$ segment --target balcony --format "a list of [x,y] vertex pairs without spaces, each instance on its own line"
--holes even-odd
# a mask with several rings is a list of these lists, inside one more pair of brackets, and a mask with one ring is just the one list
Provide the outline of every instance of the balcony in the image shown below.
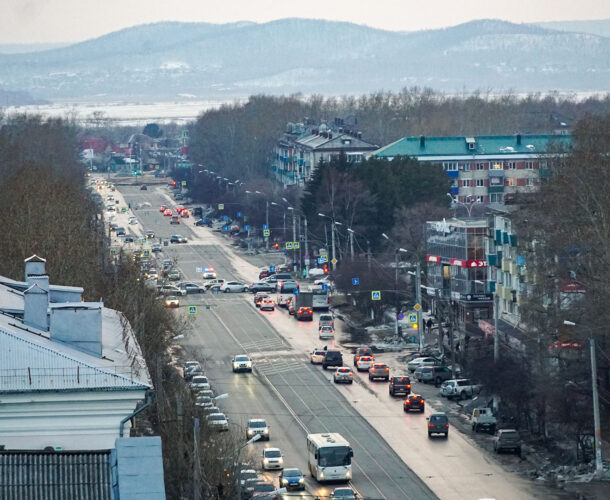
[[505,177],[504,176],[504,170],[502,169],[492,169],[488,170],[488,177],[501,178]]
[[502,259],[501,270],[504,272],[509,272],[511,260],[509,259]]

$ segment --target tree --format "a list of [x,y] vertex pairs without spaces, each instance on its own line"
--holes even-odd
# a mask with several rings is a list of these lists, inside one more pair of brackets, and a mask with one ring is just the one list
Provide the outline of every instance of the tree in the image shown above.
[[152,138],[158,138],[162,136],[163,132],[157,123],[147,123],[142,132],[143,134],[148,136]]

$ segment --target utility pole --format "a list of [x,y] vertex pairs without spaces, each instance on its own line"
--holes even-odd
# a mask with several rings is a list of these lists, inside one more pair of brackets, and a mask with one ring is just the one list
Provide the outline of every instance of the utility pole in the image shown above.
[[497,363],[499,360],[499,333],[498,329],[499,311],[498,312],[499,306],[499,299],[498,295],[494,292],[494,363]]
[[600,421],[599,400],[597,382],[597,374],[595,348],[595,340],[590,338],[591,371],[592,381],[593,410],[594,412],[594,435],[595,457],[595,471],[596,475],[601,476],[603,467],[601,445],[601,428]]
[[456,378],[455,371],[455,351],[454,336],[454,332],[453,328],[455,317],[453,304],[449,301],[449,316],[450,320],[449,325],[449,335],[451,358],[451,362],[452,378]]
[[366,244],[367,242],[367,256],[368,270],[370,273],[371,269],[371,256],[370,242],[367,238]]
[[336,264],[335,243],[335,227],[334,218],[332,219],[331,234],[332,255],[332,260],[331,260],[333,272],[334,271],[336,270]]
[[354,259],[354,247],[353,242],[354,236],[353,231],[349,231],[350,241],[350,251],[351,259],[352,263]]
[[306,216],[304,216],[304,237],[305,253],[305,257],[306,275],[308,278],[309,274],[309,267],[310,263],[308,246],[308,225]]
[[293,240],[292,238],[293,244],[292,257],[292,262],[294,263],[296,259],[296,251],[294,248],[294,244],[297,240],[296,233],[296,218],[294,208],[292,211],[292,215],[293,235]]
[[[268,231],[269,229],[269,203],[267,199],[266,201],[266,224]],[[267,236],[266,238],[265,236],[266,244],[266,250],[268,253],[269,249],[269,236]]]
[[400,305],[400,301],[398,291],[398,255],[399,251],[397,247],[395,250],[395,290],[394,288],[396,298],[395,303],[395,337],[398,338],[399,336],[399,329],[398,318]]
[[416,288],[415,295],[416,304],[420,306],[420,307],[416,309],[417,321],[418,328],[419,334],[419,343],[420,353],[423,349],[424,335],[422,325],[422,311],[421,306],[422,302],[421,293],[421,268],[419,258],[417,258],[416,269],[416,275],[415,284]]
[[193,500],[201,500],[201,490],[200,467],[199,444],[199,418],[194,418],[193,435]]
[[324,226],[325,234],[325,247],[328,252],[328,238],[327,229],[327,225],[325,222]]

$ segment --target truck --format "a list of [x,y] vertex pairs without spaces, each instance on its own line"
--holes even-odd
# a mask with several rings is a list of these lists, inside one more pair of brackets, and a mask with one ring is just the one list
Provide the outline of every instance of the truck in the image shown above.
[[472,429],[475,433],[481,430],[486,430],[493,434],[494,434],[496,430],[497,422],[496,418],[493,414],[491,408],[486,407],[484,408],[477,408],[473,410],[472,417]]
[[299,293],[295,295],[295,305],[294,303],[295,318],[298,320],[313,321],[313,293],[310,291],[305,291]]

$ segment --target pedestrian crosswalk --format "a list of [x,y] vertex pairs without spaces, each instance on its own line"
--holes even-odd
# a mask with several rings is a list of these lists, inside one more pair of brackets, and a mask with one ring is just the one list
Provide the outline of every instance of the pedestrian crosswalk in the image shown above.
[[284,356],[280,357],[270,357],[261,359],[256,362],[256,370],[260,373],[266,376],[270,376],[288,373],[294,373],[305,369],[306,367],[303,361],[294,356]]
[[247,352],[267,351],[282,350],[289,348],[286,344],[281,338],[275,337],[268,338],[264,338],[254,341],[246,342],[242,342],[242,345]]

